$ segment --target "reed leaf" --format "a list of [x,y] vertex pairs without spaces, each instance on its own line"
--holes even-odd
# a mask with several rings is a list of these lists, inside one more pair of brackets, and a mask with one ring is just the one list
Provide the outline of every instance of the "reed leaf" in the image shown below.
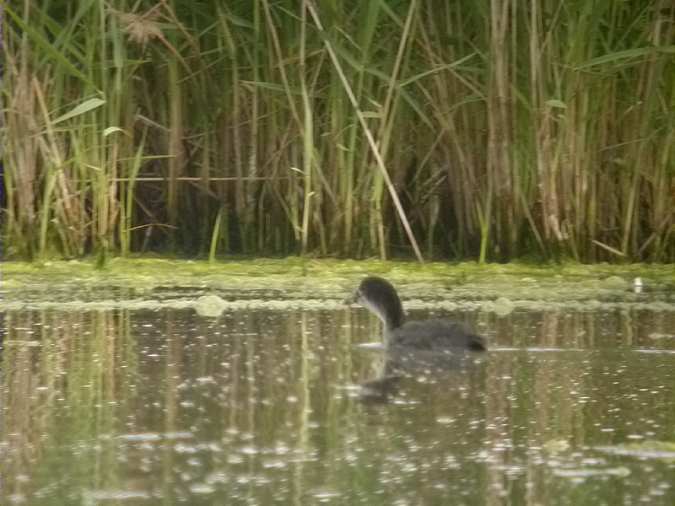
[[675,61],[675,8],[671,1],[622,2],[479,0],[475,2],[293,1],[222,2],[98,0],[75,2],[34,0],[3,3],[1,146],[5,192],[2,226],[7,255],[22,258],[98,254],[104,263],[112,255],[150,251],[214,257],[216,253],[275,255],[403,256],[436,258],[505,261],[523,257],[545,260],[675,262],[673,188],[675,184]]

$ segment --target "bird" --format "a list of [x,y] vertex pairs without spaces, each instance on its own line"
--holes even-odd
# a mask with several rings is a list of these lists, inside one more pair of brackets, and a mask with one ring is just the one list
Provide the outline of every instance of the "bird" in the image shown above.
[[406,322],[402,304],[394,286],[388,280],[375,276],[369,276],[362,280],[352,297],[348,298],[347,302],[358,303],[374,313],[384,323],[383,335],[385,348],[391,351],[417,350],[424,351],[443,351],[448,352],[464,350],[471,351],[487,351],[487,346],[484,338],[469,331],[465,326],[460,323],[442,319],[432,319]]

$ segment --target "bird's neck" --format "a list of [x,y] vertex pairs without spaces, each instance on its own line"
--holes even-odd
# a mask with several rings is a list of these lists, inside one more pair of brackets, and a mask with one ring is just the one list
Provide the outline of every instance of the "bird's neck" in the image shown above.
[[399,303],[397,306],[385,308],[383,307],[377,307],[376,313],[383,323],[385,332],[389,333],[402,326],[404,322],[404,316],[401,305]]
[[403,325],[404,319],[404,315],[401,303],[397,296],[394,298],[389,300],[384,303],[372,302],[368,300],[361,302],[383,322],[385,334],[393,331]]

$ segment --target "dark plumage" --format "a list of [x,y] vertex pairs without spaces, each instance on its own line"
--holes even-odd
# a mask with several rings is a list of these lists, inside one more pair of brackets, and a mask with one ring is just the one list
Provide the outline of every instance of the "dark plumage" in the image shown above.
[[417,321],[404,322],[404,314],[402,304],[394,287],[385,279],[377,277],[367,277],[360,284],[354,295],[352,301],[359,303],[378,316],[384,324],[384,335],[385,343],[388,347],[426,350],[457,349],[480,351],[486,350],[486,345],[483,338],[468,331],[462,324],[446,320],[436,319]]

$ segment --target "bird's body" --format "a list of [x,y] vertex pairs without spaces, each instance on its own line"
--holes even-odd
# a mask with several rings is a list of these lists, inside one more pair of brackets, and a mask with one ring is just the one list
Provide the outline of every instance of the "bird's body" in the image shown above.
[[482,337],[471,333],[460,323],[439,319],[431,319],[420,321],[410,321],[391,331],[388,340],[391,346],[400,346],[413,347],[421,349],[454,348],[462,348],[481,351],[486,349],[484,341]]
[[385,279],[377,277],[367,277],[361,283],[355,294],[353,300],[361,304],[379,317],[384,325],[384,337],[385,345],[391,349],[432,350],[462,350],[483,351],[487,349],[483,338],[468,331],[462,324],[447,320],[435,319],[405,322],[402,305],[394,287]]

